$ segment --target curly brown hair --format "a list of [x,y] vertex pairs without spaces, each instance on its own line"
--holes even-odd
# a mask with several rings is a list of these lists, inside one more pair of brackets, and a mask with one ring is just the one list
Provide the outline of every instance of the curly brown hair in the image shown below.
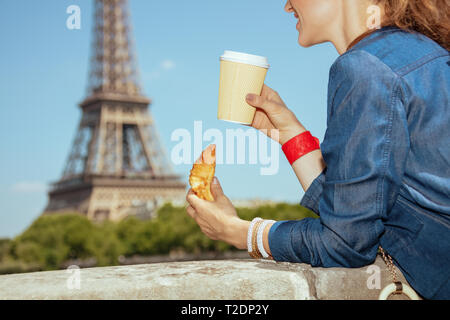
[[421,33],[432,39],[448,50],[450,50],[450,0],[375,0],[376,4],[383,6],[385,11],[385,17],[382,25],[394,25],[402,29]]

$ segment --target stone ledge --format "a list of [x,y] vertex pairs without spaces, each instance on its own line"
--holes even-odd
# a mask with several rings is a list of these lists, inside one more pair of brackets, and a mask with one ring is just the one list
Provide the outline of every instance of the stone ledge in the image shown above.
[[[202,299],[262,299],[266,300],[283,299],[293,300],[316,299],[377,299],[380,289],[368,289],[367,282],[372,273],[368,271],[369,266],[354,269],[336,268],[313,268],[309,265],[262,260],[240,259],[233,260],[191,261],[80,269],[80,288],[68,289],[68,278],[74,274],[67,270],[27,273],[0,276],[0,299],[159,299]],[[378,257],[374,264],[379,267],[381,282],[381,288],[390,283],[390,275],[382,259]],[[396,295],[395,299],[408,299],[403,295]],[[399,275],[400,280],[405,282],[404,276]]]

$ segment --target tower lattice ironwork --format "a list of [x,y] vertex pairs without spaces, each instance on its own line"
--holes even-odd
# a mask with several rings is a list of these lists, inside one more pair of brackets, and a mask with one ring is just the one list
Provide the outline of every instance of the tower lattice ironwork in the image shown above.
[[165,201],[184,199],[186,185],[173,171],[164,149],[160,144],[160,139],[148,107],[152,102],[142,94],[131,35],[131,28],[127,0],[95,0],[95,21],[87,98],[80,105],[82,117],[61,179],[55,183],[49,193],[49,202],[45,212],[50,213],[76,210],[84,213],[90,218],[96,220],[119,220],[131,214],[144,214],[150,212],[161,203]]

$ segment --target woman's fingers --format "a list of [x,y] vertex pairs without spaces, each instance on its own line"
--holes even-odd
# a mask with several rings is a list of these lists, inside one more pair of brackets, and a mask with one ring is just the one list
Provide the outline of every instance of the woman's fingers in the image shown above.
[[275,114],[282,112],[284,109],[282,105],[278,103],[274,102],[263,96],[261,96],[254,94],[247,94],[246,99],[247,103],[254,107],[259,108],[265,111],[269,117]]
[[220,239],[211,233],[211,234],[209,233],[205,233],[204,231],[204,234],[212,240],[218,240]]
[[186,209],[186,210],[188,214],[191,218],[195,218],[196,214],[196,212],[194,208],[190,205],[188,205]]
[[261,96],[266,98],[270,100],[281,100],[281,99],[277,91],[274,90],[265,84],[264,84],[261,92]]
[[191,195],[195,195],[195,193],[192,188],[190,188],[187,193],[187,197]]
[[212,229],[205,225],[200,225],[201,231],[207,236],[211,239],[213,240],[217,240],[219,239],[216,235],[213,229]]
[[268,97],[273,89],[272,89],[264,83],[263,86],[262,90],[261,91],[261,96],[263,96]]
[[[187,192],[186,200],[189,204],[186,208],[187,213],[198,222],[198,220],[204,213],[209,204],[209,201],[199,198],[192,189],[189,189],[188,194]],[[202,212],[202,214],[198,213]]]
[[212,193],[214,197],[215,201],[222,200],[223,197],[226,197],[224,193],[220,183],[217,177],[215,176],[210,187]]
[[186,201],[190,202],[188,201],[190,200],[188,200],[190,195],[195,194],[192,189],[193,188],[190,188],[187,193],[186,196]]
[[218,238],[215,234],[214,230],[209,226],[207,222],[197,215],[197,213],[194,208],[190,205],[186,206],[186,210],[189,216],[194,219],[199,226],[202,232],[206,235],[211,239],[214,240],[218,240]]
[[267,112],[268,110],[269,104],[266,98],[263,97],[255,94],[248,94],[246,97],[246,102],[252,106],[255,107],[262,109]]
[[192,189],[193,188],[190,188],[186,196],[186,201],[195,209],[201,204],[203,200],[198,197]]
[[189,205],[186,207],[186,211],[191,218],[193,218],[200,227],[204,233],[212,233],[212,230],[208,225],[207,221],[204,220],[191,205]]

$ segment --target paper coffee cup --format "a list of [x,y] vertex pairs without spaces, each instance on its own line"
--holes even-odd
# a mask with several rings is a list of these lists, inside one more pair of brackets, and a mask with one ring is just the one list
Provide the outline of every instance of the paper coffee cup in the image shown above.
[[249,54],[231,51],[225,51],[220,58],[220,77],[218,107],[218,119],[228,121],[244,124],[251,124],[255,115],[256,109],[246,102],[246,95],[249,93],[260,95],[269,66],[267,59],[268,58]]

